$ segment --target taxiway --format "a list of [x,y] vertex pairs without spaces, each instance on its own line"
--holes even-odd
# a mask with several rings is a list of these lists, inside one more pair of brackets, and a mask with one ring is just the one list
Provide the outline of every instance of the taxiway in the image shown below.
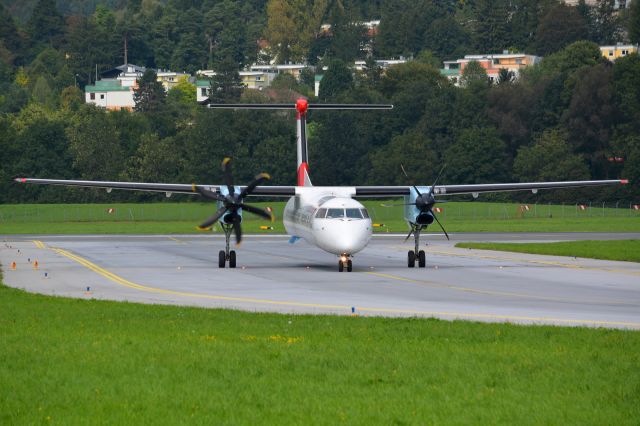
[[[291,245],[286,236],[247,236],[238,252],[238,266],[235,270],[217,268],[217,253],[224,243],[220,235],[172,236],[0,236],[0,261],[3,267],[5,284],[39,293],[73,297],[291,313],[342,314],[433,317],[451,319],[640,329],[640,264],[633,263],[460,249],[454,247],[455,241],[552,241],[592,239],[640,238],[640,234],[538,234],[454,234],[450,243],[438,235],[426,235],[427,268],[406,268],[406,255],[412,244],[399,235],[376,235],[367,248],[354,257],[354,272],[337,273],[337,258],[301,241]],[[16,270],[9,268],[16,261]]]

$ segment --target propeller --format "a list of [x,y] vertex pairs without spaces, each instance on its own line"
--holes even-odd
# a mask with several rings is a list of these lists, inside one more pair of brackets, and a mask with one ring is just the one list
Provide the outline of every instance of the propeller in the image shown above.
[[[429,193],[422,194],[419,190],[416,185],[412,185],[418,195],[415,201],[415,206],[419,209],[421,213],[427,212],[431,214],[442,230],[448,240],[450,239],[448,234],[433,210],[434,205],[438,202],[444,202],[442,201],[436,201],[434,194],[435,187],[443,172],[446,166],[446,163],[441,169],[430,189]],[[414,231],[413,226],[409,233],[405,239],[406,242]],[[402,164],[401,167],[402,171],[409,180],[409,177]]]
[[239,211],[241,209],[261,217],[265,219],[273,221],[274,217],[271,211],[266,210],[243,203],[243,199],[252,193],[256,187],[271,179],[267,173],[261,173],[248,185],[238,194],[235,193],[235,188],[233,184],[233,177],[231,169],[231,158],[227,157],[222,161],[222,167],[224,174],[224,181],[228,191],[228,195],[223,195],[205,188],[195,187],[198,193],[206,198],[221,202],[222,206],[211,216],[197,227],[202,230],[209,228],[224,216],[226,221],[232,225],[236,240],[239,245],[242,239],[241,218]]

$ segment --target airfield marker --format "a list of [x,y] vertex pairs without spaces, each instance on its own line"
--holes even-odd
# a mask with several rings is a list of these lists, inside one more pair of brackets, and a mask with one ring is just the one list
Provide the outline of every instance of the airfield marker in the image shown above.
[[92,295],[91,289],[88,285],[86,288],[86,291],[83,293],[86,295]]
[[16,270],[17,266],[15,261],[14,260],[11,264],[11,270]]
[[39,265],[37,260],[35,260],[33,266],[34,270],[38,270]]

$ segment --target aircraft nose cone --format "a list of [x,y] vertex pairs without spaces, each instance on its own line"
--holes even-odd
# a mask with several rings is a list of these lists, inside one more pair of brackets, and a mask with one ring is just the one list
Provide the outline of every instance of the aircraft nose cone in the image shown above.
[[362,250],[367,244],[371,237],[371,220],[335,220],[325,226],[321,234],[318,242],[320,247],[329,252],[336,254],[353,254]]

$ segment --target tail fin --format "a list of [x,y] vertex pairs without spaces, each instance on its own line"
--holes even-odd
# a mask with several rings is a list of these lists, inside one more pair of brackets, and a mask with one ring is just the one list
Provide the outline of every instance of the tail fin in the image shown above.
[[312,186],[309,175],[308,164],[308,147],[307,140],[306,115],[308,108],[308,103],[306,99],[301,98],[296,101],[297,140],[297,186]]
[[303,98],[299,98],[295,104],[208,104],[208,108],[231,109],[296,109],[297,131],[297,186],[312,186],[309,174],[306,123],[306,116],[308,109],[328,109],[347,110],[376,109],[392,109],[394,105],[372,104],[315,104],[309,105],[307,100]]

